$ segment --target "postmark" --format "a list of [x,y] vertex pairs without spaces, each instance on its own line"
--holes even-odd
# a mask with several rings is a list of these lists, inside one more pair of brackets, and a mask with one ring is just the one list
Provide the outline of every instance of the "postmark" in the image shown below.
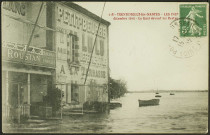
[[183,22],[187,20],[187,21],[192,23],[197,24],[197,22],[196,21],[189,18],[178,18],[170,23],[170,27],[171,27],[173,33],[172,34],[171,41],[169,45],[170,49],[170,54],[178,58],[189,58],[196,54],[200,49],[201,47],[201,42],[200,44],[201,37],[199,36],[180,36],[180,33],[185,32],[186,32],[185,30],[181,29],[181,26],[183,26]]
[[180,19],[180,36],[183,37],[198,37],[207,36],[207,31],[206,14],[206,4],[180,4],[179,6],[180,14],[180,18],[184,18],[182,19]]

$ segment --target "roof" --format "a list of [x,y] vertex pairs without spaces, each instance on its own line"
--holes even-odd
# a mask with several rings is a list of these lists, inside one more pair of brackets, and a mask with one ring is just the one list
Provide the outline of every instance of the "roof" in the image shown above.
[[102,18],[96,15],[84,8],[72,2],[62,1],[60,3],[64,4],[82,13],[86,15],[91,18],[95,19],[95,20],[100,22],[108,26],[111,24],[111,23],[103,19],[100,19]]

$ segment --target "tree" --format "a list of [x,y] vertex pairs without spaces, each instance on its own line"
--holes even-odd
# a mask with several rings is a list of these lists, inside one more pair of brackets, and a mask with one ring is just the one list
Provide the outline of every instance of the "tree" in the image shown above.
[[55,88],[55,87],[53,88],[48,90],[47,94],[44,98],[44,101],[46,105],[52,107],[52,109],[53,113],[54,113],[60,109],[61,105],[61,93],[63,98],[64,95],[62,94],[64,94],[62,90],[62,93],[61,90],[59,88]]
[[117,80],[110,78],[110,88],[109,86],[110,90],[110,98],[113,99],[122,97],[127,91],[127,86],[126,81],[122,80],[123,79]]

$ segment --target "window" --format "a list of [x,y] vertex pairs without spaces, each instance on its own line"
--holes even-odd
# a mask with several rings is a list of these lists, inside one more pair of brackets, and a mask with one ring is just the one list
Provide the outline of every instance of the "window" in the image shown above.
[[99,49],[98,46],[99,48],[98,44],[98,40],[96,38],[95,50],[95,54],[98,55],[99,55],[100,51],[99,53]]
[[87,52],[87,50],[85,38],[85,34],[83,32],[82,37],[82,50],[83,52]]
[[92,51],[93,44],[93,40],[92,37],[88,36],[88,52],[91,53]]
[[75,61],[75,48],[76,50],[75,43],[75,39],[76,37],[72,34],[68,34],[67,37],[67,59],[70,61]]
[[60,33],[60,43],[64,43],[64,33]]
[[79,52],[78,54],[79,47],[78,42],[79,38],[77,37],[77,33],[71,34],[72,32],[71,33],[67,35],[67,57],[68,61],[73,62],[77,62],[79,61],[78,57],[79,59]]
[[104,56],[104,41],[102,40],[100,40],[100,55],[103,56]]
[[71,58],[71,37],[68,33],[67,38],[67,60],[69,60],[70,62]]
[[72,61],[75,61],[75,51],[76,53],[75,48],[76,50],[75,43],[75,36],[72,36]]

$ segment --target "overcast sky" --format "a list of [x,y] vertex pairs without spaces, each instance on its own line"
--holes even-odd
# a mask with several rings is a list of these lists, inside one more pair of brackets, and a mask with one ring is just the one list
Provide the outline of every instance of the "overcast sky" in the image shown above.
[[[109,16],[109,13],[131,13],[135,12],[154,13],[175,13],[179,12],[179,6],[175,3],[139,3],[131,2],[133,3],[125,2],[127,3],[106,2],[103,18],[111,23],[109,30],[110,61],[111,77],[115,79],[123,79],[127,81],[128,89],[130,91],[150,90],[154,89],[173,90],[201,90],[208,89],[208,41],[207,37],[196,39],[201,43],[201,47],[191,58],[177,58],[171,54],[169,45],[172,44],[173,31],[170,26],[171,20],[146,20],[142,21],[136,20],[126,20],[128,21],[113,20],[113,17]],[[75,2],[100,17],[103,7],[103,2]]]

